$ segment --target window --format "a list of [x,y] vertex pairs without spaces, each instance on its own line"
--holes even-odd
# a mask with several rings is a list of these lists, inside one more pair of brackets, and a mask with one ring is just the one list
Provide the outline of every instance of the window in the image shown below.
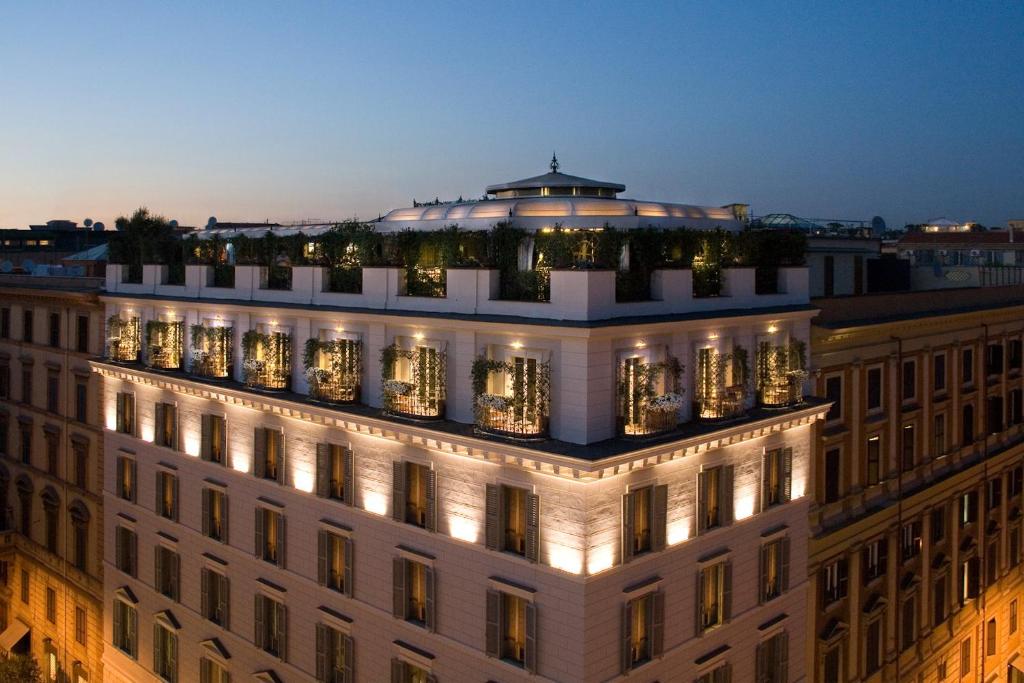
[[824,565],[820,571],[820,582],[822,589],[822,605],[827,606],[846,597],[848,588],[848,580],[847,563],[845,559],[839,558]]
[[1008,421],[1011,426],[1021,424],[1024,420],[1024,393],[1019,389],[1011,389],[1009,392],[1009,402]]
[[180,556],[172,550],[161,545],[157,545],[155,549],[154,568],[154,586],[159,593],[178,602],[180,593]]
[[173,683],[177,680],[177,638],[176,633],[157,622],[154,626],[154,671],[162,680]]
[[60,348],[60,313],[50,313],[49,316],[48,342],[51,347]]
[[988,620],[986,627],[986,656],[992,656],[996,654],[997,625],[996,620],[993,618]]
[[731,617],[731,562],[723,561],[703,568],[698,572],[697,591],[697,620],[699,632],[703,632],[724,624]]
[[789,567],[789,538],[781,538],[761,546],[759,572],[760,580],[759,603],[763,604],[777,598],[788,589]]
[[961,562],[959,572],[959,596],[960,604],[964,604],[969,600],[976,598],[979,594],[980,580],[980,562],[978,557],[974,555]]
[[788,636],[787,632],[781,632],[767,640],[762,642],[757,646],[756,657],[756,683],[788,683]]
[[779,448],[766,451],[763,458],[762,469],[762,509],[766,509],[789,501],[791,497],[792,471],[792,448]]
[[912,360],[905,360],[902,365],[902,401],[911,401],[916,398],[916,361]]
[[731,668],[728,662],[718,665],[715,669],[703,674],[696,679],[694,683],[728,683],[732,680],[731,673]]
[[974,356],[972,348],[966,348],[962,350],[961,365],[961,377],[963,385],[971,385],[974,380]]
[[117,493],[120,498],[132,502],[136,502],[137,488],[136,484],[137,480],[137,466],[135,461],[126,457],[118,457],[117,462]]
[[117,393],[116,412],[116,431],[124,434],[135,435],[135,398],[134,394],[123,392]]
[[255,474],[257,478],[274,480],[281,484],[284,480],[284,441],[283,432],[279,430],[266,428],[256,428],[255,433],[254,459],[255,463]]
[[622,627],[623,634],[622,673],[626,673],[639,666],[661,656],[663,651],[664,594],[659,590],[631,599],[624,604]]
[[31,309],[23,310],[23,340],[31,344],[34,340],[34,327],[33,312]]
[[994,585],[998,576],[999,550],[998,537],[989,544],[985,555],[986,575],[986,585]]
[[[522,488],[503,485],[487,484],[486,489],[486,543],[488,548],[520,555],[534,562],[538,561],[539,553],[539,497]],[[626,506],[624,502],[624,520],[627,513]]]
[[22,402],[31,405],[33,401],[33,363],[30,361],[22,361],[22,369],[21,380],[22,384],[21,391]]
[[1017,632],[1017,599],[1013,599],[1009,605],[1009,609],[1008,628],[1011,635]]
[[46,382],[46,407],[47,411],[54,413],[60,412],[60,375],[58,371],[54,370],[48,370]]
[[623,559],[626,563],[632,558],[647,552],[664,550],[666,540],[667,485],[637,487],[623,497]]
[[177,410],[174,404],[159,402],[154,405],[155,416],[154,435],[154,443],[159,446],[175,449],[175,451],[178,447],[177,420]]
[[733,465],[722,466],[704,469],[698,475],[698,509],[697,520],[699,533],[722,526],[728,526],[732,521],[733,505],[732,501],[733,487]]
[[318,583],[322,585],[352,597],[352,542],[350,538],[329,532],[321,529],[318,533]]
[[224,628],[229,628],[229,579],[225,575],[207,568],[203,568],[201,574],[201,613],[204,618]]
[[286,625],[287,613],[285,605],[279,601],[263,595],[257,594],[255,598],[255,639],[257,648],[262,650],[283,660],[287,659]]
[[998,509],[1002,503],[1002,478],[997,476],[986,481],[986,509],[990,511]]
[[113,642],[114,646],[132,658],[137,660],[138,652],[138,622],[137,609],[120,599],[115,599],[113,605]]
[[843,416],[842,403],[842,375],[834,375],[826,378],[825,383],[825,398],[832,403],[826,415],[826,421],[834,421],[841,420]]
[[911,423],[903,425],[902,433],[901,446],[902,450],[901,455],[901,463],[904,471],[910,471],[914,468],[915,458],[915,426]]
[[830,255],[826,255],[824,258],[824,296],[834,296],[835,270],[834,256]]
[[393,612],[394,616],[433,631],[435,621],[435,577],[433,568],[423,563],[403,557],[397,557],[393,563]]
[[[200,683],[230,683],[230,675],[226,668],[216,661],[207,657],[202,657],[200,661]],[[349,683],[349,681],[344,682]]]
[[7,399],[11,399],[10,386],[10,364],[5,360],[0,366],[0,398]]
[[350,504],[353,502],[353,455],[351,449],[337,444],[321,443],[317,445],[317,495]]
[[826,651],[823,656],[822,669],[822,683],[842,683],[845,679],[842,664],[843,645],[835,645]]
[[945,424],[946,426],[945,414],[939,413],[934,416],[933,423],[933,456],[939,456],[945,454],[947,449]]
[[917,620],[917,604],[916,595],[912,595],[902,602],[902,612],[900,620],[901,638],[900,647],[902,652],[908,649],[916,642],[918,629]]
[[937,627],[946,621],[948,614],[948,603],[947,572],[940,572],[933,584],[933,597],[932,601],[933,611],[933,627]]
[[947,382],[946,357],[945,353],[936,353],[933,358],[933,387],[935,392],[942,392],[946,390]]
[[824,497],[826,503],[832,503],[838,501],[841,496],[841,452],[839,448],[833,448],[826,451],[825,456],[824,489]]
[[881,460],[880,436],[872,436],[867,440],[866,457],[866,484],[870,486],[878,484],[880,480]]
[[52,623],[56,623],[56,591],[51,587],[46,587],[46,619]]
[[393,518],[397,521],[406,523],[433,531],[436,530],[435,508],[436,480],[436,472],[428,466],[411,462],[394,462],[393,467]]
[[30,575],[27,569],[21,569],[21,578],[20,585],[21,601],[25,604],[29,604],[30,600]]
[[536,671],[536,614],[534,605],[523,596],[496,590],[488,590],[486,610],[486,651],[488,656],[497,658],[531,672]]
[[1002,343],[996,343],[987,345],[986,362],[986,371],[989,376],[1001,374],[1003,372],[1004,348]]
[[1020,525],[1012,525],[1008,531],[1008,555],[1007,562],[1009,568],[1015,568],[1021,563],[1021,529]]
[[862,559],[863,577],[866,584],[884,575],[886,571],[887,555],[887,539],[878,539],[867,544],[862,551]]
[[353,641],[351,637],[335,629],[323,624],[316,624],[316,680],[320,683],[355,683],[353,668]]
[[116,543],[116,565],[119,570],[133,577],[137,577],[137,537],[134,531],[122,526],[117,526],[115,539]]
[[882,367],[874,367],[867,370],[867,410],[870,412],[882,409]]
[[80,422],[84,423],[88,423],[88,385],[87,381],[83,379],[78,379],[75,385],[75,419]]
[[59,525],[58,514],[59,500],[47,497],[47,492],[44,490],[43,499],[45,544],[48,551],[55,554],[58,552],[58,547]]
[[964,677],[971,673],[971,642],[969,638],[962,641],[960,651],[960,669],[961,677]]
[[864,665],[866,674],[870,675],[878,671],[881,667],[883,656],[882,650],[883,644],[883,638],[882,634],[883,624],[883,618],[876,618],[868,623],[866,628],[864,649],[865,655]]
[[255,544],[257,557],[265,561],[284,568],[285,554],[285,519],[280,512],[268,508],[256,507]]
[[[82,571],[87,571],[89,542],[88,537],[88,518],[84,506],[80,508],[72,508],[71,514],[73,553],[72,563],[78,569]],[[82,511],[76,513],[76,510]]]
[[938,663],[937,668],[937,676],[940,681],[945,680],[948,674],[947,660],[943,659]]
[[391,683],[436,683],[437,679],[426,670],[415,665],[394,657],[391,661]]
[[1004,429],[1004,420],[1003,411],[1004,404],[1002,396],[989,396],[986,400],[986,409],[985,413],[986,421],[986,434],[996,434],[1000,432]]
[[225,417],[220,415],[204,415],[201,419],[201,456],[203,460],[219,464],[226,465],[226,442],[227,434]]
[[177,476],[169,472],[158,471],[156,475],[156,510],[159,516],[175,521],[178,521],[178,480]]
[[922,544],[921,521],[914,521],[905,524],[901,527],[900,538],[901,554],[903,561],[907,561],[915,557],[920,554]]
[[961,495],[960,499],[959,522],[961,528],[977,521],[978,511],[978,495],[977,491],[970,491]]
[[964,447],[970,446],[975,442],[974,433],[974,409],[972,404],[963,405],[962,412],[962,438],[961,442]]
[[86,315],[77,315],[76,342],[76,350],[81,353],[88,353],[89,331],[89,317]]
[[75,608],[75,639],[78,644],[85,646],[87,643],[87,612],[85,608],[77,606]]
[[0,310],[0,338],[6,339],[10,339],[10,308],[5,307]]
[[59,456],[60,444],[59,433],[48,425],[44,426],[44,443],[46,451],[46,470],[48,474],[55,476],[59,476]]
[[88,489],[89,460],[88,459],[88,443],[72,435],[71,442],[72,458],[74,465],[73,481],[75,486],[82,489]]
[[228,543],[228,502],[226,493],[217,489],[203,488],[202,505],[203,535],[223,543]]

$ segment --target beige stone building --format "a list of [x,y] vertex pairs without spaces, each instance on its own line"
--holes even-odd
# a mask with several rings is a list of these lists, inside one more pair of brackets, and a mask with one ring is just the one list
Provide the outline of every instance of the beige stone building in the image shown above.
[[806,268],[781,268],[777,292],[756,294],[753,268],[727,269],[722,297],[696,297],[690,270],[658,271],[654,276],[659,295],[646,302],[616,303],[616,272],[603,270],[552,271],[547,301],[507,301],[498,294],[499,273],[483,268],[446,270],[440,295],[414,297],[403,291],[406,273],[394,267],[362,267],[358,292],[330,292],[328,268],[305,265],[187,265],[184,285],[166,284],[166,267],[145,264],[139,281],[125,282],[119,264],[106,271],[107,359],[91,364],[105,386],[105,679],[112,681],[466,681],[808,681],[801,645],[808,617],[805,573],[793,563],[806,556],[812,426],[825,413],[821,402],[802,400],[803,359],[809,332]]
[[1024,488],[1022,346],[1024,299],[1016,288],[984,289],[905,293],[815,300],[821,311],[812,328],[812,358],[818,394],[833,402],[825,419],[816,426],[815,471],[810,521],[810,600],[815,618],[808,620],[806,666],[816,679],[828,683],[851,681],[1024,681],[1019,613],[1022,595],[1021,531]]
[[0,503],[4,531],[0,538],[0,648],[6,653],[29,653],[37,659],[47,681],[65,680],[75,683],[103,680],[102,481],[102,433],[99,378],[92,373],[87,359],[102,352],[103,308],[97,296],[102,279],[34,276],[0,275],[0,454]]

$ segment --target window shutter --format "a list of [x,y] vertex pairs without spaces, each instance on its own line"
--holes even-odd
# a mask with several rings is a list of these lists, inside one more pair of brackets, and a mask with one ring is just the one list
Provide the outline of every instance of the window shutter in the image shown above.
[[768,670],[766,659],[767,651],[766,643],[762,642],[757,645],[756,652],[756,680],[759,681],[767,680]]
[[330,454],[331,448],[330,444],[324,443],[318,443],[316,447],[316,495],[320,497],[328,497],[330,492],[331,459]]
[[502,595],[498,590],[487,590],[486,602],[485,649],[488,656],[496,658],[500,658],[500,641],[501,611]]
[[789,587],[790,547],[790,539],[787,537],[782,539],[780,546],[781,554],[781,587],[783,592],[787,591]]
[[136,608],[132,607],[129,611],[129,620],[128,627],[130,650],[133,657],[137,657],[138,653],[138,613]]
[[651,594],[652,624],[651,636],[652,638],[652,657],[661,657],[664,650],[664,594],[660,589]]
[[163,671],[162,663],[163,661],[163,644],[161,636],[161,626],[158,624],[154,624],[153,633],[153,652],[154,662],[153,667],[155,671],[159,672]]
[[230,583],[227,576],[219,574],[215,574],[215,579],[218,583],[219,587],[218,594],[218,609],[221,619],[221,623],[224,628],[228,630],[230,623]]
[[328,582],[329,564],[329,554],[331,539],[330,533],[320,530],[318,533],[318,584],[322,586],[326,586]]
[[172,412],[171,416],[173,420],[171,430],[171,441],[169,445],[173,449],[177,451],[180,450],[179,441],[177,406],[172,406]]
[[704,610],[705,580],[705,570],[698,570],[698,575],[696,583],[697,594],[695,602],[696,608],[696,616],[695,623],[696,627],[695,632],[699,636],[703,631],[703,625],[702,618]]
[[766,598],[767,578],[769,545],[762,545],[759,550],[758,565],[758,585],[757,589],[758,595],[758,604],[764,604]]
[[179,601],[180,595],[179,587],[180,583],[180,555],[174,552],[171,556],[171,563],[170,568],[171,572],[170,581],[172,588],[173,598],[176,602]]
[[201,572],[201,613],[204,619],[208,618],[211,613],[209,601],[209,592],[211,576],[211,572],[207,569],[203,568]]
[[343,672],[342,683],[355,683],[354,670],[354,641],[352,637],[347,635],[341,635],[341,642],[344,649]]
[[524,667],[529,673],[537,673],[537,609],[535,604],[531,603],[527,603],[526,608],[526,629]]
[[162,546],[158,545],[154,549],[154,574],[155,582],[159,588],[162,588],[165,567],[163,565],[163,557]]
[[277,565],[282,568],[286,568],[286,519],[283,514],[277,513],[278,526],[277,541]]
[[125,422],[124,418],[125,414],[125,400],[124,402],[125,395],[119,392],[116,396],[116,430],[119,432],[125,432]]
[[168,640],[168,660],[170,672],[170,680],[177,682],[177,636],[172,634]]
[[727,621],[731,619],[732,598],[732,571],[731,560],[725,560],[723,568],[723,586],[722,590],[723,594],[723,621]]
[[734,506],[733,502],[734,486],[734,465],[727,465],[722,468],[722,475],[720,479],[722,490],[720,498],[723,508],[723,526],[731,524],[734,518]]
[[430,531],[436,531],[437,507],[436,495],[437,493],[437,474],[436,470],[430,469],[427,474],[426,503],[426,528]]
[[770,497],[768,472],[770,468],[769,466],[773,451],[767,450],[762,454],[761,465],[760,507],[762,512],[768,508]]
[[254,626],[255,628],[255,644],[258,649],[264,649],[265,645],[264,633],[264,620],[263,603],[266,598],[261,595],[257,594],[254,596],[255,604]]
[[632,601],[626,601],[623,606],[621,624],[621,652],[620,673],[625,674],[631,670],[632,666],[632,617],[633,605]]
[[124,635],[124,625],[122,619],[122,603],[115,599],[113,607],[113,622],[114,642],[116,646],[120,646],[124,644],[123,633]]
[[171,484],[172,488],[172,506],[171,508],[173,521],[177,522],[179,519],[179,481],[177,476],[173,476]]
[[349,505],[354,505],[354,455],[352,449],[347,447],[342,450],[343,466],[343,492],[344,502]]
[[287,661],[288,646],[287,639],[287,607],[282,603],[278,602],[274,602],[274,607],[277,612],[278,636],[278,641],[280,649],[279,658],[283,661]]
[[405,619],[406,613],[405,582],[406,580],[406,561],[402,558],[393,558],[393,616],[400,619]]
[[219,681],[215,682],[211,680],[211,662],[204,657],[200,663],[200,683],[222,683]]
[[634,494],[628,493],[622,496],[622,537],[621,541],[622,555],[622,562],[625,563],[629,561],[633,554],[635,522],[633,500]]
[[501,545],[500,540],[501,536],[499,511],[500,507],[500,486],[493,484],[486,484],[485,503],[486,509],[485,536],[486,548],[493,550],[501,550]]
[[526,558],[533,562],[539,562],[539,496],[535,494],[527,494],[526,547]]
[[787,502],[791,500],[792,492],[792,448],[785,448],[783,451],[782,475],[783,473],[783,501]]
[[254,446],[253,450],[254,456],[254,475],[258,478],[264,478],[266,473],[267,433],[265,429],[257,427],[254,432]]
[[349,597],[353,597],[354,593],[353,559],[353,542],[351,538],[343,538],[344,556],[344,593]]
[[212,460],[212,416],[204,413],[201,417],[201,456],[203,460],[208,461]]
[[668,485],[658,485],[653,487],[653,501],[651,539],[652,550],[657,551],[664,550],[666,545],[667,519],[667,499]]
[[328,678],[327,664],[329,641],[331,635],[327,626],[319,623],[316,626],[316,658],[315,662],[316,676],[316,680],[321,683],[331,683]]
[[229,536],[229,496],[225,493],[221,493],[221,542],[227,545]]
[[783,681],[788,681],[788,633],[784,631],[780,633],[776,636],[777,640],[777,646],[775,649],[777,660],[776,664],[777,666],[778,680]]
[[138,478],[137,475],[137,464],[135,460],[129,460],[128,465],[130,473],[130,498],[131,502],[136,503],[137,499]]
[[211,532],[210,525],[210,500],[209,500],[211,493],[210,489],[203,488],[201,498],[202,531],[203,535],[209,537]]
[[262,559],[264,555],[265,536],[264,517],[264,512],[262,508],[256,507],[255,512],[254,555],[258,558]]
[[128,533],[128,546],[130,575],[137,578],[138,572],[138,552],[137,535],[134,531]]
[[161,402],[157,402],[154,407],[155,417],[155,427],[154,432],[156,444],[163,446],[168,446],[171,444],[165,443],[165,405]]
[[392,514],[394,521],[401,522],[405,522],[405,492],[406,488],[405,483],[405,470],[404,463],[396,460],[393,464],[392,509]]
[[276,465],[276,481],[283,484],[285,480],[285,466],[286,462],[285,443],[284,435],[282,431],[274,430],[269,436],[276,441],[278,458]]
[[700,535],[706,531],[707,505],[707,475],[703,471],[697,474],[697,534]]
[[157,471],[155,474],[155,511],[158,516],[162,516],[163,508],[163,472]]
[[119,498],[124,492],[123,486],[124,486],[125,475],[126,459],[122,457],[118,457],[116,463],[116,473],[117,481],[116,488]]
[[403,662],[396,658],[392,658],[391,663],[391,683],[405,683],[405,666]]
[[431,567],[426,567],[425,570],[425,599],[426,627],[428,631],[435,632],[437,619],[436,610],[436,571]]

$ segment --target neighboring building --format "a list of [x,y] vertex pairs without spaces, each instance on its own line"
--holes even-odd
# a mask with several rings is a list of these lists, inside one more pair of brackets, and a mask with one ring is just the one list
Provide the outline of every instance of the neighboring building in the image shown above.
[[39,661],[46,681],[93,682],[103,681],[102,472],[102,431],[99,378],[92,373],[87,359],[102,353],[103,309],[97,296],[102,279],[0,274],[0,454],[0,501],[4,530],[0,540],[0,647],[4,652],[29,653]]
[[938,300],[932,292],[919,292],[815,300],[822,311],[812,324],[812,364],[818,395],[832,402],[825,420],[816,425],[810,525],[810,618],[806,635],[808,676],[824,683],[854,681],[1019,681],[1024,674],[1023,645],[1019,612],[1023,604],[1021,528],[1024,503],[1024,439],[1022,359],[1024,293],[1015,287],[948,290]]
[[872,237],[836,235],[808,236],[807,247],[807,263],[809,271],[811,297],[850,295],[859,295],[869,291],[869,273],[873,263],[880,260],[881,239]]
[[913,290],[1024,284],[1024,233],[1014,229],[1004,230],[958,230],[930,231],[926,228],[919,231],[908,232],[896,242],[896,251],[899,258],[908,260],[911,266],[911,282]]
[[[499,299],[497,271],[448,268],[443,291],[433,297],[400,295],[400,268],[361,268],[359,293],[326,292],[327,267],[234,265],[230,286],[211,287],[214,265],[188,265],[184,286],[161,284],[160,266],[146,264],[141,284],[123,283],[119,265],[108,265],[105,305],[108,318],[107,359],[91,364],[104,381],[106,544],[105,680],[111,681],[364,681],[605,681],[626,674],[641,680],[809,681],[799,649],[807,626],[806,543],[813,424],[826,410],[820,402],[802,400],[803,360],[810,320],[805,268],[780,269],[784,294],[755,295],[752,268],[726,272],[727,297],[694,298],[690,270],[658,271],[661,301],[615,303],[615,271],[553,269],[547,302]],[[315,244],[318,228],[299,233]]]
[[0,229],[0,262],[9,262],[14,269],[22,269],[28,266],[48,265],[53,266],[61,265],[63,259],[72,255],[106,243],[112,233],[104,230],[102,224],[93,224],[87,220],[88,227],[78,227],[76,223],[69,221],[50,221],[44,225],[32,225],[28,230],[20,229]]

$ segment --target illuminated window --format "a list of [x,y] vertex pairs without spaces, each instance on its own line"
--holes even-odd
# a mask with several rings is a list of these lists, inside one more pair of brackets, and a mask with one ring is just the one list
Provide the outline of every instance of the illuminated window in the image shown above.
[[789,538],[781,538],[761,546],[760,553],[760,581],[759,602],[763,604],[780,596],[788,589],[789,571]]
[[178,446],[177,413],[177,409],[176,405],[169,403],[157,402],[154,407],[155,414],[154,427],[154,443],[159,446],[170,448],[177,450]]
[[281,567],[285,566],[285,518],[280,512],[266,508],[256,508],[255,543],[258,558]]
[[350,538],[329,532],[321,529],[318,533],[318,583],[338,592],[351,596],[352,584],[352,542]]
[[534,650],[536,641],[536,613],[534,605],[524,595],[492,589],[487,591],[486,622],[486,651],[488,655],[531,672],[536,671],[536,654]]
[[722,561],[704,568],[698,572],[697,607],[699,630],[703,632],[722,625],[730,618],[731,606],[731,563],[727,561]]
[[137,659],[138,653],[138,617],[136,608],[120,599],[114,599],[113,604],[113,645],[133,659]]
[[406,523],[433,531],[436,527],[436,472],[427,465],[410,462],[394,462],[393,467],[393,518],[397,521]]
[[119,498],[132,502],[136,502],[137,486],[136,487],[137,475],[136,462],[132,459],[125,457],[119,457],[117,460],[117,490]]
[[176,601],[179,599],[180,589],[180,555],[168,548],[158,545],[155,550],[154,571],[154,584],[157,591],[164,596]]
[[228,629],[229,601],[229,579],[225,575],[204,567],[201,574],[201,612],[203,617],[213,623]]
[[281,602],[266,596],[257,594],[255,600],[255,641],[256,647],[283,660],[287,660],[286,637],[286,606]]
[[788,636],[787,632],[781,632],[758,645],[756,652],[756,683],[784,683],[788,680],[787,665],[789,657],[788,646]]
[[282,431],[275,429],[257,427],[255,431],[254,460],[254,473],[257,478],[274,480],[280,483],[284,482],[284,436]]
[[123,392],[118,392],[116,399],[116,431],[123,434],[134,435],[135,433],[136,414],[135,407],[135,398],[134,394]]
[[203,460],[219,464],[226,465],[227,444],[227,434],[225,418],[221,415],[203,415],[201,422],[201,456]]
[[663,550],[666,543],[667,485],[637,487],[623,497],[623,560],[628,561],[633,557],[649,552]]
[[421,562],[401,557],[393,560],[393,612],[394,616],[429,630],[433,632],[435,621],[435,577],[433,568]]
[[764,509],[787,502],[791,499],[792,477],[792,448],[779,448],[766,451],[763,457],[762,472],[762,509]]
[[732,523],[733,507],[732,497],[733,489],[733,469],[731,465],[705,469],[698,474],[698,510],[697,514],[698,534],[718,527],[728,525]]
[[317,445],[317,478],[316,485],[317,495],[346,503],[353,504],[353,454],[351,449],[337,444],[321,443]]
[[317,679],[318,683],[354,683],[353,662],[354,643],[352,638],[338,630],[324,624],[316,624],[316,650],[318,666]]
[[488,548],[511,553],[524,557],[534,562],[538,560],[539,548],[539,497],[525,489],[504,485],[487,484],[486,489],[486,542]]
[[209,488],[203,488],[202,505],[203,535],[226,544],[228,540],[228,502],[226,494],[222,491]]

